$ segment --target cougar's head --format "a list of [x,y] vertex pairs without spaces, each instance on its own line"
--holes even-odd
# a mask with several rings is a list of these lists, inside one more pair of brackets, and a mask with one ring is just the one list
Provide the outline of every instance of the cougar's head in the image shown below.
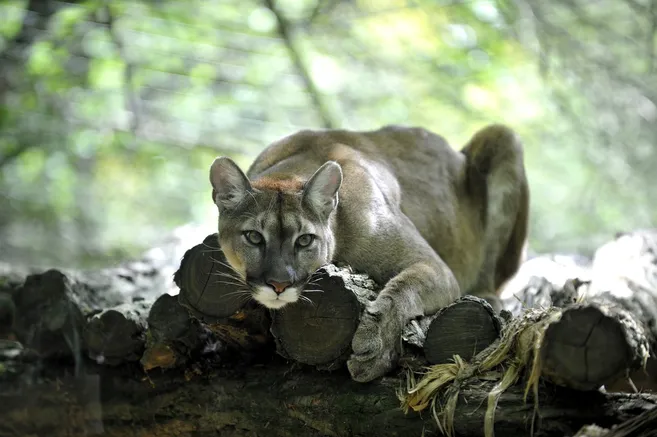
[[213,190],[212,197],[219,210],[218,239],[223,253],[244,287],[245,293],[250,293],[255,300],[268,308],[277,309],[300,299],[304,287],[318,268],[332,260],[335,244],[329,220],[338,203],[338,190],[342,182],[342,173],[340,165],[331,161],[325,163],[306,181],[296,178],[284,179],[262,178],[251,182],[233,161],[225,157],[219,157],[213,163],[210,170],[210,179]]

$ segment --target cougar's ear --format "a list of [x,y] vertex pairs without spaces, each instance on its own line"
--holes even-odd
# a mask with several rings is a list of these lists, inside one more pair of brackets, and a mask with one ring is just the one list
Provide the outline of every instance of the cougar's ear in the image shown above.
[[303,194],[303,199],[304,203],[315,211],[323,215],[327,215],[338,205],[338,191],[341,185],[343,177],[341,167],[337,162],[332,161],[328,161],[319,168],[307,182],[304,187]]
[[220,157],[215,159],[210,168],[210,181],[213,189],[212,194],[213,200],[220,210],[229,209],[239,204],[251,189],[251,184],[246,176],[233,160],[226,157]]

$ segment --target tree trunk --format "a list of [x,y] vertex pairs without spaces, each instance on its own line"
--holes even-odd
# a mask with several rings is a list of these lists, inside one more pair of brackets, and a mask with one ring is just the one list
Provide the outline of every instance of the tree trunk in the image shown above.
[[[591,264],[573,262],[572,258],[548,256],[537,258],[524,264],[519,273],[505,291],[508,307],[517,315],[523,307],[543,306],[548,307],[552,305],[566,308],[561,318],[547,328],[541,351],[542,373],[567,386],[580,389],[593,389],[603,385],[616,389],[632,389],[637,382],[640,389],[657,389],[657,365],[655,358],[657,331],[657,231],[643,230],[619,235],[616,239],[604,245],[597,250]],[[630,380],[624,377],[630,373]]]
[[[140,381],[118,374],[110,367],[97,368],[101,380],[89,376],[61,381],[56,390],[54,384],[34,384],[11,388],[0,393],[0,403],[5,406],[0,414],[0,434],[64,436],[100,433],[107,436],[172,436],[215,435],[236,437],[345,436],[405,436],[438,435],[432,414],[402,413],[395,391],[404,383],[395,377],[367,384],[352,382],[345,371],[329,373],[310,369],[293,369],[278,360],[259,366],[199,371],[193,375],[173,377],[171,372]],[[572,435],[585,424],[595,423],[608,428],[657,406],[657,397],[639,394],[631,395],[568,391],[548,387],[541,391],[540,416],[534,429],[543,437]],[[524,402],[522,387],[513,387],[501,396],[496,413],[495,435],[507,437],[529,435],[534,404]],[[483,436],[485,408],[490,382],[463,386],[455,414],[455,431],[457,435],[472,437]]]

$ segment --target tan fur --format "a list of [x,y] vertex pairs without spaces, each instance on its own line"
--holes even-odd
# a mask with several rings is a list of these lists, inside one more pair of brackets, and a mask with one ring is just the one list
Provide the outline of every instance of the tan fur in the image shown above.
[[223,253],[226,258],[228,262],[236,272],[242,276],[246,275],[245,274],[245,266],[243,261],[239,255],[239,252],[235,251],[231,245],[224,244],[221,248]]
[[524,167],[522,146],[513,131],[502,125],[491,125],[477,132],[461,152],[454,151],[442,137],[424,129],[389,126],[375,131],[357,132],[342,130],[302,131],[275,142],[258,156],[246,174],[254,188],[264,193],[275,190],[300,194],[304,183],[326,161],[335,161],[340,165],[343,177],[339,190],[337,207],[330,217],[330,232],[335,241],[333,260],[347,263],[356,270],[366,272],[385,287],[365,313],[352,343],[353,353],[348,365],[354,380],[368,381],[382,375],[392,367],[399,353],[399,339],[403,325],[415,317],[431,314],[465,294],[476,294],[493,300],[501,285],[516,273],[520,263],[527,234],[529,195]]
[[252,182],[252,187],[261,190],[265,190],[285,192],[300,192],[303,186],[304,181],[299,178],[294,178],[287,180],[280,180],[264,177]]

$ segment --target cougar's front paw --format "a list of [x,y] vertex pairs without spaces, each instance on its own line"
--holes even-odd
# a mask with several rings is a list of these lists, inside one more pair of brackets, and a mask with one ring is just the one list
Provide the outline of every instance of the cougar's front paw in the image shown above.
[[347,363],[348,368],[353,379],[359,382],[368,382],[384,375],[396,365],[399,355],[401,332],[402,328],[390,303],[386,305],[379,305],[375,303],[372,308],[365,310],[361,321],[352,341],[353,353]]

